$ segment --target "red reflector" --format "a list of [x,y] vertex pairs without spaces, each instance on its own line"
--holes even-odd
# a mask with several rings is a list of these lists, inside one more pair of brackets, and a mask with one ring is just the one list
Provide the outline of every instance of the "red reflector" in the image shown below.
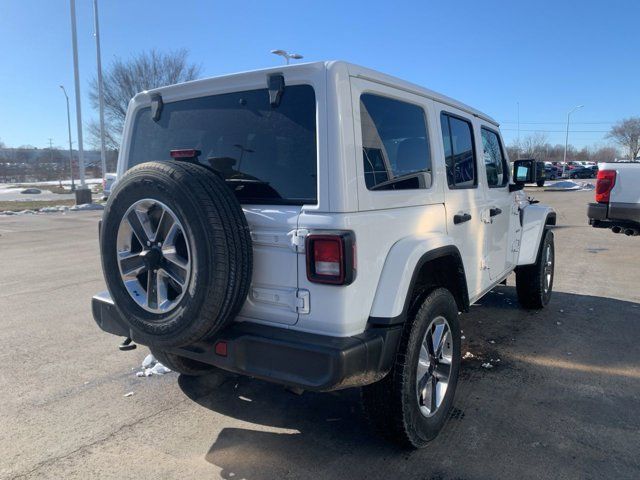
[[597,176],[597,180],[596,184],[595,197],[596,202],[601,203],[609,203],[611,190],[612,190],[615,184],[616,176],[616,170],[599,170]]
[[220,341],[216,343],[214,348],[215,354],[221,356],[226,357],[227,355],[227,342],[225,341]]
[[173,158],[194,158],[200,155],[201,153],[199,150],[195,149],[178,149],[174,150],[170,150],[170,156]]

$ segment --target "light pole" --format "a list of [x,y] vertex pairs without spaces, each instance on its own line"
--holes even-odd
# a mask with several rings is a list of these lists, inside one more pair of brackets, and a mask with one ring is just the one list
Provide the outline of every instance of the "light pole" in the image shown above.
[[98,5],[98,0],[93,0],[94,14],[94,22],[96,46],[97,66],[97,79],[98,85],[99,107],[100,133],[101,149],[101,161],[103,185],[105,184],[106,178],[106,160],[105,143],[104,120],[104,108],[103,85],[101,58],[100,37],[99,28]]
[[76,15],[75,0],[70,0],[70,9],[72,36],[72,44],[74,71],[76,114],[79,164],[80,188],[75,191],[76,204],[91,203],[91,191],[86,187],[85,178],[85,169],[83,147],[82,122],[81,113],[81,99],[79,73],[77,43]]
[[278,49],[276,50],[271,50],[271,53],[277,55],[281,56],[286,59],[286,64],[289,65],[290,61],[290,59],[294,59],[296,60],[301,59],[304,57],[302,55],[295,53],[290,53],[284,50]]
[[75,186],[73,172],[73,161],[72,146],[71,125],[70,116],[69,99],[65,89],[63,85],[59,86],[62,90],[66,99],[67,114],[68,124],[69,150],[69,162],[71,182],[71,187],[72,191],[75,191]]
[[563,164],[562,177],[564,177],[566,169],[566,164],[568,144],[569,125],[570,121],[570,115],[575,111],[585,106],[583,105],[578,105],[568,112],[567,117],[566,135],[565,140],[565,144],[563,160]]

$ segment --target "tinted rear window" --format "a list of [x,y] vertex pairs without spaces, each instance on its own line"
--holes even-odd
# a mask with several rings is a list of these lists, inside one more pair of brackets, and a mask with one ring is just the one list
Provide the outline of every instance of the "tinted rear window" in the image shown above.
[[143,108],[136,114],[129,158],[129,167],[148,161],[171,160],[170,151],[178,149],[196,149],[201,152],[197,161],[218,171],[242,203],[275,204],[317,203],[316,104],[314,90],[310,85],[286,86],[279,107],[270,107],[268,89],[230,93],[167,103],[163,107],[161,117],[156,123],[151,117],[150,108]]

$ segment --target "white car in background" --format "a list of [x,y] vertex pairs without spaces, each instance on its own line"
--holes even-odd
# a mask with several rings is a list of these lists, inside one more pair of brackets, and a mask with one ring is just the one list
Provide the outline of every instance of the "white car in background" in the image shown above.
[[115,183],[117,178],[117,174],[115,173],[107,173],[104,178],[102,183],[103,185],[103,194],[102,199],[105,200],[108,198],[111,192],[112,188]]

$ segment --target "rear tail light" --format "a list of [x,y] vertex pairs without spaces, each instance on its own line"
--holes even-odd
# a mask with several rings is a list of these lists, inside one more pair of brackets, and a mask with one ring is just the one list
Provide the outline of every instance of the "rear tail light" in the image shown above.
[[596,202],[601,203],[609,203],[611,191],[615,184],[616,176],[616,170],[599,170],[597,176],[596,189],[595,194],[595,198]]
[[317,283],[324,283],[338,285],[347,285],[353,282],[355,275],[355,244],[353,232],[341,232],[333,234],[312,234],[307,236],[305,243],[307,270],[307,277],[309,281]]

